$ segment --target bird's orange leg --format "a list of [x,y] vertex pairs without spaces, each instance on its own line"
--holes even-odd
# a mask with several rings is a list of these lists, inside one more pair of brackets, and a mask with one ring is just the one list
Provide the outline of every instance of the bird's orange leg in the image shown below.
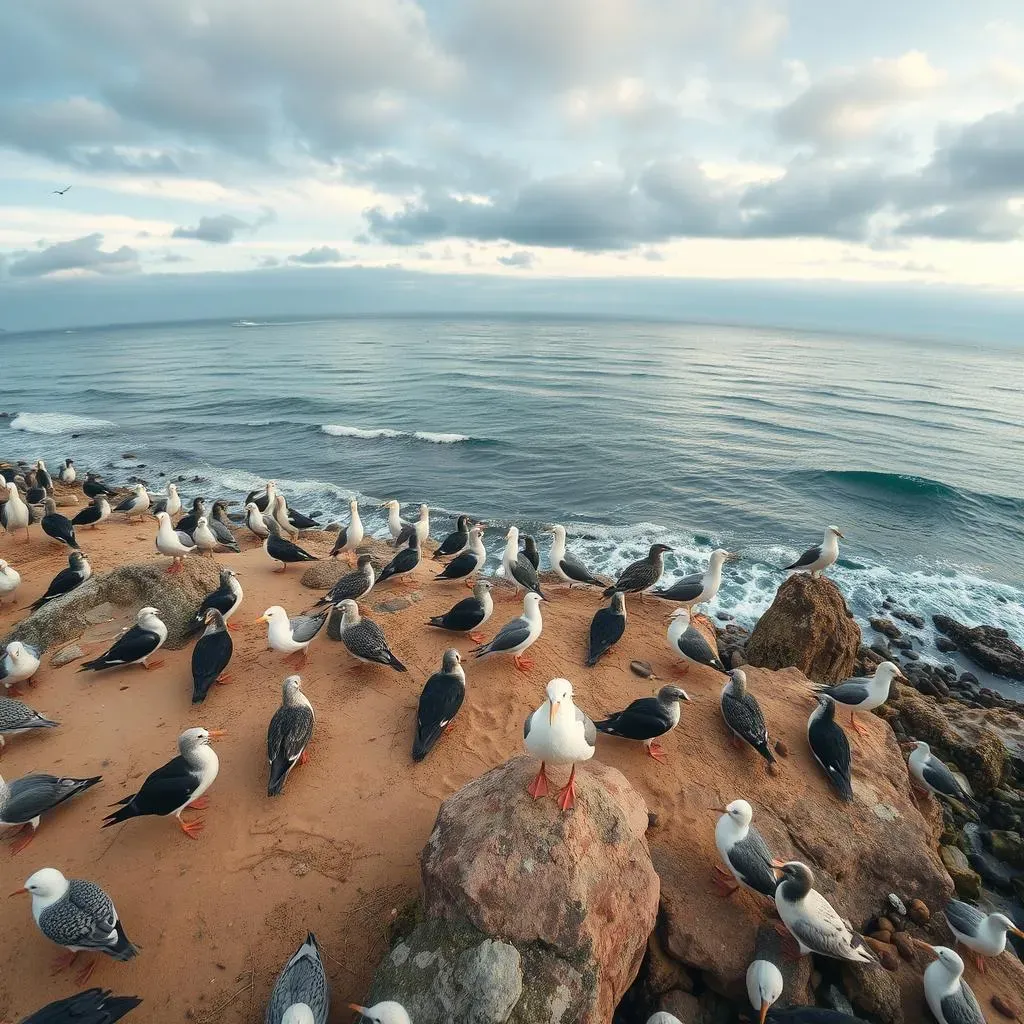
[[223,685],[227,684],[231,682],[232,678],[230,674],[222,674],[215,678],[215,682],[218,684]]
[[469,639],[478,644],[482,644],[486,642],[486,638],[483,634],[473,631],[468,634]]
[[559,793],[558,798],[558,803],[563,812],[567,811],[575,806],[575,764],[573,764],[568,782]]
[[25,823],[11,842],[11,855],[16,855],[24,850],[34,840],[36,829],[29,823]]
[[96,968],[97,964],[97,959],[94,955],[89,961],[76,975],[76,983],[79,987],[83,987],[87,984]]
[[148,663],[144,661],[140,663],[147,671],[153,669],[160,667],[164,663],[163,659],[158,659],[158,660]]
[[187,805],[189,809],[201,810],[206,809],[209,805],[209,797],[203,796]]
[[650,757],[660,763],[664,764],[668,764],[664,749],[660,743],[655,740],[647,744],[647,752]]
[[201,819],[186,823],[179,818],[177,820],[182,831],[191,839],[198,840],[199,834],[204,828],[204,821]]
[[514,661],[517,668],[521,671],[528,671],[534,667],[535,663],[532,658],[516,654],[514,657]]
[[976,965],[980,973],[985,974],[986,970],[984,957],[974,952],[973,956]]
[[233,632],[238,632],[242,628],[238,624],[230,622],[229,621],[226,625],[228,629]]
[[535,800],[541,797],[549,795],[549,787],[545,769],[545,763],[541,761],[541,765],[537,775],[527,789],[528,794]]
[[77,959],[79,953],[68,951],[58,956],[52,961],[51,974],[55,975],[73,966]]
[[860,736],[868,735],[868,730],[859,724],[854,713],[851,710],[850,717],[850,724],[852,729]]
[[305,748],[301,752],[298,762],[299,765],[303,765],[307,764],[309,760],[309,756]]

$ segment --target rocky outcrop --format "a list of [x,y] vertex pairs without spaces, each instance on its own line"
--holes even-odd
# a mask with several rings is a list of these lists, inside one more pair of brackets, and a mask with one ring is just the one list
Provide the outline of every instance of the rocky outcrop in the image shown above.
[[932,616],[933,623],[938,631],[951,639],[960,651],[982,668],[994,674],[1008,678],[1024,680],[1024,649],[1011,639],[1005,629],[986,625],[970,627],[948,616],[937,614]]
[[[444,801],[422,856],[422,902],[426,920],[392,950],[378,971],[371,994],[400,993],[416,1024],[445,1024],[452,1020],[499,1024],[608,1024],[619,1001],[638,973],[657,914],[659,886],[645,839],[648,817],[644,802],[617,770],[592,762],[577,775],[577,808],[564,815],[552,799],[533,801],[524,792],[538,766],[530,758],[518,757],[490,771]],[[491,973],[502,979],[495,994],[475,980]]]
[[794,574],[780,586],[770,607],[759,620],[746,645],[746,657],[751,665],[775,669],[795,667],[810,679],[822,683],[834,683],[852,675],[861,641],[861,632],[837,586],[826,577],[812,578],[808,573]]

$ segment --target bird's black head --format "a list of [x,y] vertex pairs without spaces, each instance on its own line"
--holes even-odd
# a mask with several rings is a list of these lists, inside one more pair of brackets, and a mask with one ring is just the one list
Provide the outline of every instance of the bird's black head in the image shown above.
[[368,565],[372,564],[372,557],[369,553],[359,554],[357,561],[357,566],[360,568],[364,568]]
[[668,546],[661,543],[656,543],[651,546],[649,554],[649,558],[658,558],[664,553],[673,550]]

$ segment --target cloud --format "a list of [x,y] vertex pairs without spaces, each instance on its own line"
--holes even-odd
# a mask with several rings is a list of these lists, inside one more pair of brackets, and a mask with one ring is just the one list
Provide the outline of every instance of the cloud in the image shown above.
[[506,255],[496,257],[498,263],[511,268],[530,269],[534,266],[536,259],[534,254],[525,250],[519,250]]
[[80,271],[104,275],[132,273],[140,270],[139,257],[137,250],[125,245],[113,251],[102,251],[103,234],[95,233],[72,240],[53,244],[37,251],[22,251],[11,254],[7,266],[7,273],[14,277],[36,278],[67,271]]
[[335,264],[350,261],[352,257],[342,253],[336,248],[324,245],[310,249],[302,254],[291,255],[287,258],[290,262],[308,265],[320,265]]
[[192,239],[214,244],[227,244],[233,242],[238,232],[254,232],[263,226],[274,221],[275,216],[273,211],[268,210],[253,222],[245,221],[231,214],[224,214],[213,216],[202,216],[195,227],[178,226],[174,228],[171,238]]

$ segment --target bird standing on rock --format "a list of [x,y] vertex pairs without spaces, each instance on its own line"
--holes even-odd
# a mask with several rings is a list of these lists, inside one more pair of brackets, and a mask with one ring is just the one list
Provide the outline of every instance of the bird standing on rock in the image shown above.
[[649,756],[662,763],[667,763],[659,739],[667,734],[678,725],[681,713],[680,702],[691,700],[685,690],[673,685],[662,686],[656,696],[640,698],[632,702],[625,710],[614,713],[604,720],[595,723],[597,730],[608,735],[644,742]]
[[843,730],[835,721],[836,702],[829,695],[821,694],[817,697],[818,705],[808,719],[807,737],[811,752],[842,801],[849,802],[853,799],[851,776],[852,758],[849,742]]
[[318,560],[316,556],[311,554],[291,541],[284,538],[281,534],[281,529],[277,521],[270,517],[263,517],[269,533],[263,543],[264,550],[271,559],[281,563],[281,567],[273,572],[285,572],[288,565],[293,563]]
[[673,653],[683,659],[683,665],[673,665],[673,670],[679,674],[686,674],[691,664],[711,668],[719,672],[725,673],[724,667],[719,659],[717,653],[701,631],[692,623],[690,613],[684,608],[678,608],[671,615],[667,633],[668,646]]
[[440,671],[431,675],[426,682],[419,698],[415,736],[412,751],[413,760],[418,762],[423,760],[443,734],[451,725],[464,700],[466,685],[465,673],[461,663],[461,655],[456,649],[450,648],[444,652]]
[[130,522],[133,517],[143,518],[150,508],[150,499],[145,487],[140,482],[133,486],[132,493],[115,507],[113,511],[117,513],[124,513]]
[[73,485],[78,475],[72,459],[68,458],[61,467],[58,472],[58,479],[67,486]]
[[358,556],[357,567],[354,571],[341,577],[327,593],[316,602],[317,607],[329,604],[334,605],[346,599],[351,599],[357,601],[367,596],[372,590],[376,581],[376,576],[372,561],[372,557],[368,554],[362,554]]
[[266,522],[264,513],[259,509],[255,503],[250,502],[245,505],[245,522],[246,528],[258,538],[262,540],[267,538],[270,532]]
[[207,626],[206,613],[209,609],[215,609],[221,613],[223,619],[229,630],[235,631],[238,627],[229,621],[242,602],[244,595],[236,571],[222,567],[219,574],[219,584],[217,588],[206,595],[196,613],[190,621],[187,628],[191,635]]
[[660,588],[652,591],[653,596],[672,601],[692,611],[695,607],[709,603],[715,599],[721,586],[723,565],[728,561],[736,559],[737,555],[723,549],[716,549],[711,553],[707,571],[688,574],[666,588]]
[[467,542],[464,549],[451,560],[434,579],[440,581],[466,579],[483,567],[486,561],[486,550],[482,542],[483,524],[476,524],[469,532]]
[[468,543],[470,526],[469,517],[465,515],[458,515],[456,530],[446,536],[434,553],[435,558],[454,556],[460,553]]
[[195,531],[199,518],[206,516],[206,506],[205,499],[198,495],[192,502],[191,510],[178,521],[176,528],[179,532],[185,533],[191,538]]
[[408,546],[398,551],[394,557],[381,571],[377,578],[377,585],[381,584],[392,578],[400,580],[403,584],[409,582],[406,575],[413,571],[420,562],[420,542],[417,534],[414,530],[409,538]]
[[633,562],[621,573],[615,583],[604,590],[604,597],[610,597],[616,590],[626,593],[639,593],[642,602],[644,593],[649,591],[656,585],[664,571],[664,553],[671,551],[670,547],[661,543],[656,543],[650,546],[648,555],[643,559]]
[[350,502],[350,521],[348,525],[340,528],[334,545],[330,553],[330,557],[334,557],[340,554],[354,552],[362,542],[364,537],[364,528],[359,514],[358,501],[353,498]]
[[844,538],[841,532],[836,526],[829,526],[825,529],[822,543],[811,547],[802,553],[796,561],[785,567],[783,571],[808,571],[813,579],[819,575],[837,561],[839,552],[838,540]]
[[506,535],[506,544],[503,555],[502,564],[505,579],[513,586],[513,596],[517,596],[521,588],[544,597],[540,587],[536,568],[526,554],[519,550],[519,532],[517,527],[510,526]]
[[29,526],[32,521],[32,514],[28,505],[22,500],[16,484],[11,481],[6,482],[7,500],[0,505],[0,523],[4,528],[6,532],[12,534],[19,530],[24,529],[25,533],[25,542],[30,541]]
[[625,631],[627,618],[625,604],[625,595],[615,591],[608,606],[598,609],[591,622],[589,634],[588,650],[586,665],[591,667],[620,640]]
[[720,698],[720,705],[723,718],[741,748],[743,743],[748,744],[762,756],[769,765],[774,764],[775,760],[770,748],[767,726],[763,712],[758,701],[747,688],[746,673],[741,669],[735,669],[727,673],[729,677],[723,687]]
[[524,652],[538,639],[541,634],[543,627],[539,604],[543,597],[533,592],[528,592],[524,597],[524,606],[522,615],[505,624],[492,640],[473,649],[477,658],[483,658],[495,654],[512,654],[517,668],[522,671],[527,671],[534,666],[532,659],[523,657]]
[[182,503],[175,483],[168,482],[165,495],[151,496],[151,509],[154,514],[161,511],[165,512],[172,518],[182,511]]
[[770,1008],[782,995],[784,988],[784,980],[780,970],[774,963],[768,960],[759,959],[753,961],[748,967],[745,977],[747,993],[752,1007],[759,1013],[759,1024],[765,1024],[766,1017]]
[[13,601],[17,590],[21,584],[22,580],[20,573],[5,560],[0,559],[0,606],[9,598]]
[[549,556],[551,567],[562,580],[567,583],[570,589],[575,585],[584,585],[605,587],[607,582],[594,576],[578,558],[566,550],[566,531],[563,525],[555,524],[548,529],[552,536],[552,542]]
[[937,797],[956,800],[977,811],[978,807],[976,802],[941,759],[932,753],[928,744],[922,741],[916,741],[908,760],[908,767],[912,778],[917,787]]
[[155,541],[155,546],[158,553],[172,559],[171,563],[167,568],[168,574],[182,571],[184,559],[198,548],[191,536],[186,532],[174,529],[170,516],[166,511],[158,511],[156,515],[158,526]]
[[54,576],[47,589],[31,606],[32,610],[37,610],[48,602],[72,592],[92,577],[92,568],[86,556],[80,551],[72,551],[68,558],[68,565]]
[[964,962],[955,951],[946,947],[932,947],[936,958],[925,970],[923,978],[925,999],[938,1024],[985,1024],[985,1017],[971,988],[963,979]]
[[747,800],[738,799],[731,802],[724,808],[713,808],[722,813],[715,827],[716,848],[728,871],[716,864],[714,883],[720,896],[731,896],[740,886],[764,896],[774,899],[777,883],[775,868],[782,865],[773,856],[764,838],[752,824],[753,809]]
[[868,713],[884,704],[888,698],[891,685],[894,680],[907,681],[898,666],[889,661],[884,661],[877,666],[873,675],[869,677],[856,677],[848,679],[835,685],[819,687],[817,691],[833,698],[836,704],[850,711],[850,726],[860,735],[866,734],[866,730],[857,722],[854,712]]
[[293,675],[285,679],[282,689],[282,702],[272,717],[268,730],[267,745],[269,769],[268,796],[277,796],[282,792],[286,779],[296,764],[305,764],[308,759],[306,749],[311,738],[315,723],[315,714],[311,704],[301,689],[301,676]]
[[1017,927],[1011,919],[1002,913],[985,913],[976,907],[952,898],[945,908],[944,916],[957,942],[971,950],[976,966],[981,973],[985,973],[985,957],[997,957],[1005,950],[1008,932],[1024,939],[1024,931]]
[[167,640],[167,628],[160,618],[158,609],[148,606],[140,609],[136,617],[136,623],[114,642],[107,652],[97,658],[82,664],[78,671],[98,671],[127,665],[140,664],[147,670],[158,666],[163,662],[158,661],[151,664],[147,661]]

